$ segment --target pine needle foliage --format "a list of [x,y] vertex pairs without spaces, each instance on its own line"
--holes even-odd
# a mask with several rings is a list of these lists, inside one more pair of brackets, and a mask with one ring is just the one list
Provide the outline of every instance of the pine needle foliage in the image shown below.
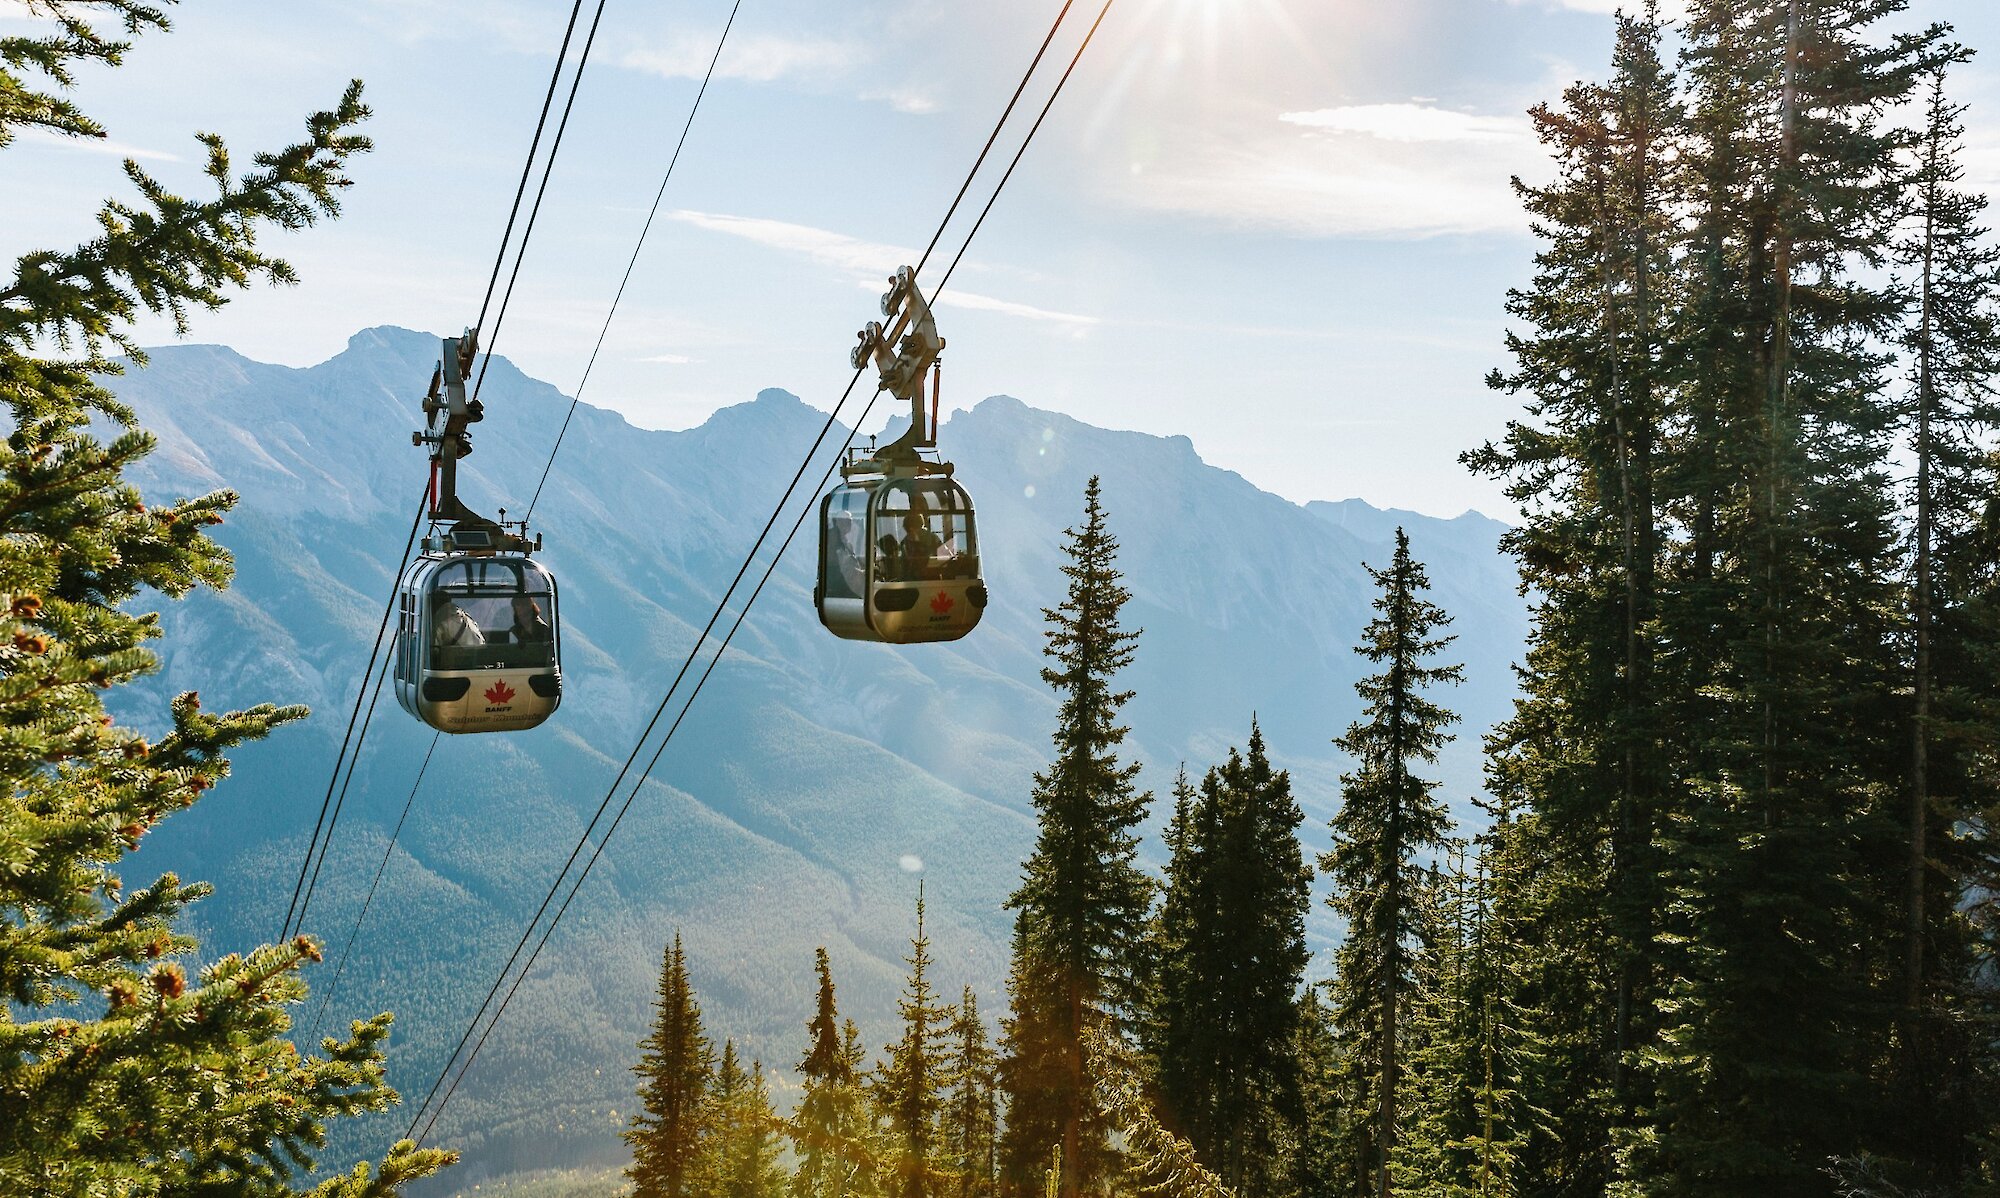
[[1094,1100],[1113,1121],[1127,1147],[1126,1169],[1138,1193],[1163,1198],[1235,1198],[1235,1193],[1198,1160],[1191,1145],[1164,1127],[1149,1105],[1130,1048],[1112,1031],[1108,1020],[1096,1020],[1083,1040],[1094,1087]]
[[622,1136],[632,1146],[633,1160],[625,1172],[633,1185],[633,1198],[691,1198],[700,1188],[706,1127],[711,1123],[710,1094],[715,1068],[714,1048],[704,1032],[700,1007],[690,982],[684,949],[678,933],[664,953],[652,1032],[641,1043],[642,1055],[632,1071],[641,1079],[637,1093],[642,1107]]
[[1002,1079],[1009,1102],[1001,1156],[1012,1186],[1030,1187],[1055,1148],[1062,1149],[1062,1198],[1102,1192],[1116,1171],[1118,1154],[1108,1137],[1108,1125],[1095,1106],[1081,1040],[1095,1011],[1117,1022],[1130,1017],[1138,1006],[1144,931],[1152,884],[1137,864],[1138,828],[1151,798],[1135,786],[1139,763],[1121,761],[1118,754],[1128,730],[1116,720],[1132,692],[1115,690],[1113,679],[1131,660],[1139,633],[1123,630],[1119,614],[1130,597],[1115,566],[1119,542],[1109,529],[1096,476],[1086,484],[1084,520],[1065,534],[1067,593],[1059,607],[1045,610],[1045,681],[1060,698],[1053,762],[1035,776],[1033,800],[1039,832],[1021,884],[1007,902],[1016,915]]
[[950,1010],[950,1020],[944,1031],[948,1055],[944,1075],[948,1088],[943,1098],[939,1139],[945,1169],[951,1179],[947,1192],[954,1198],[994,1198],[998,1184],[998,1061],[972,987],[965,986],[960,1003]]
[[1435,783],[1415,772],[1447,742],[1454,714],[1425,695],[1428,688],[1461,680],[1460,666],[1432,664],[1453,638],[1437,634],[1450,617],[1424,596],[1430,584],[1423,566],[1411,556],[1407,534],[1398,528],[1391,564],[1369,572],[1380,589],[1359,652],[1380,670],[1355,684],[1365,704],[1363,717],[1334,742],[1354,759],[1355,769],[1341,776],[1342,803],[1332,822],[1334,847],[1319,860],[1334,885],[1327,903],[1347,924],[1347,937],[1338,952],[1333,997],[1336,1023],[1346,1047],[1351,1108],[1370,1110],[1372,1119],[1354,1121],[1356,1164],[1374,1178],[1371,1192],[1389,1198],[1391,1161],[1397,1142],[1406,1006],[1413,992],[1417,945],[1423,933],[1424,866],[1417,859],[1446,849],[1451,825],[1447,809],[1434,794]]
[[1175,817],[1167,832],[1171,854],[1160,908],[1154,1007],[1143,1028],[1156,1068],[1160,1107],[1173,1125],[1233,1189],[1248,1198],[1280,1193],[1287,1177],[1284,1157],[1298,1121],[1298,997],[1308,956],[1303,933],[1311,875],[1296,833],[1304,818],[1286,772],[1273,769],[1261,730],[1253,719],[1247,754],[1232,749],[1225,764],[1208,770],[1197,793],[1178,780]]
[[782,1123],[774,1113],[761,1063],[753,1060],[747,1072],[741,1063],[732,1040],[727,1040],[701,1109],[698,1132],[698,1160],[691,1190],[699,1198],[777,1198],[785,1192],[787,1179],[779,1159]]
[[891,1198],[934,1198],[944,1192],[944,1177],[939,1158],[938,1127],[945,1074],[939,1040],[949,1013],[936,999],[930,977],[931,958],[924,923],[924,900],[920,881],[916,907],[917,926],[911,944],[905,988],[897,1004],[903,1033],[887,1047],[885,1059],[873,1079],[872,1093],[894,1151],[887,1186]]
[[815,1012],[808,1024],[808,1047],[797,1068],[804,1090],[789,1127],[796,1164],[789,1186],[791,1198],[867,1198],[877,1192],[876,1134],[872,1111],[860,1078],[861,1058],[857,1030],[850,1020],[843,1025],[838,1015],[829,955],[823,946],[815,951],[817,986]]
[[[169,314],[183,331],[193,310],[216,309],[251,281],[292,282],[291,267],[257,248],[262,230],[300,228],[336,214],[346,161],[369,145],[353,128],[368,114],[355,82],[332,109],[309,116],[305,138],[237,174],[219,136],[202,134],[213,197],[179,198],[127,161],[138,199],[106,202],[95,239],[71,249],[27,252],[0,286],[0,398],[10,415],[0,461],[0,911],[0,1193],[27,1195],[290,1195],[304,1192],[331,1119],[384,1109],[396,1101],[382,1070],[390,1017],[381,1014],[304,1056],[284,1037],[306,989],[298,970],[320,954],[311,938],[224,955],[191,975],[184,961],[198,945],[176,925],[209,888],[168,874],[128,890],[116,867],[160,821],[189,807],[227,776],[229,751],[307,713],[273,705],[212,715],[188,692],[171,701],[168,730],[150,742],[106,714],[103,693],[157,670],[158,616],[124,610],[148,591],[170,599],[230,582],[231,558],[208,534],[237,500],[227,491],[151,505],[124,477],[156,444],[106,386],[116,349],[140,361],[131,322],[143,312]],[[68,93],[80,65],[118,66],[137,34],[167,29],[165,7],[114,0],[26,0],[27,31],[0,35],[0,148],[24,128],[80,139],[106,136]],[[444,1166],[453,1155],[405,1143],[309,1189],[328,1198],[380,1198]]]

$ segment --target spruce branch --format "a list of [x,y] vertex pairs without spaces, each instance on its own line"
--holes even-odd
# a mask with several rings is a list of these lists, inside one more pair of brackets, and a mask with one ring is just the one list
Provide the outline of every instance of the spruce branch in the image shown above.
[[338,191],[351,183],[343,172],[350,156],[371,149],[370,140],[352,130],[369,115],[358,79],[350,83],[336,106],[308,117],[306,139],[279,151],[256,154],[252,171],[239,176],[219,135],[197,135],[206,152],[205,173],[215,188],[214,198],[198,201],[178,197],[131,159],[124,170],[143,203],[108,200],[98,214],[100,236],[70,251],[34,250],[18,258],[13,282],[0,289],[0,350],[25,354],[38,344],[53,344],[64,351],[81,348],[91,369],[105,373],[117,369],[105,352],[113,348],[139,363],[145,360],[129,329],[142,312],[170,316],[178,333],[186,334],[193,309],[214,310],[226,303],[225,291],[261,280],[276,284],[294,283],[297,275],[287,262],[258,250],[257,231],[263,224],[294,231],[340,213]]
[[1235,1194],[1195,1157],[1192,1147],[1162,1126],[1147,1104],[1128,1046],[1104,1026],[1101,1017],[1084,1036],[1084,1051],[1094,1085],[1094,1100],[1120,1127],[1130,1153],[1129,1172],[1138,1183],[1139,1192],[1169,1198],[1235,1198]]

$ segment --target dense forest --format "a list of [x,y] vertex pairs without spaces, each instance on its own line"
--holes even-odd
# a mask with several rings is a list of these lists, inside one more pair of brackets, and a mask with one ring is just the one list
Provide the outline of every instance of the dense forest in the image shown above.
[[[1524,414],[1465,464],[1505,483],[1523,518],[1507,539],[1536,615],[1517,708],[1488,741],[1487,822],[1461,829],[1425,774],[1453,727],[1451,626],[1407,537],[1379,564],[1358,721],[1329,733],[1350,761],[1330,828],[1311,828],[1249,711],[1243,747],[1183,769],[1173,787],[1161,876],[1141,868],[1141,830],[1154,803],[1125,747],[1120,675],[1145,645],[1126,624],[1114,520],[1094,479],[1066,539],[1066,596],[1047,612],[1044,681],[1059,701],[1050,755],[1031,793],[1039,833],[1016,890],[1006,1010],[992,1020],[932,959],[918,890],[896,1039],[873,1052],[836,1002],[839,963],[820,951],[787,1115],[764,1064],[708,1037],[680,942],[664,947],[652,1034],[638,1047],[628,1183],[637,1198],[978,1198],[982,1196],[1827,1195],[2000,1195],[2000,759],[2000,403],[2000,258],[1965,172],[1951,30],[1894,28],[1899,0],[1693,0],[1685,19],[1621,16],[1606,83],[1578,84],[1532,114],[1557,170],[1547,185],[1517,185],[1541,244],[1532,281],[1506,299],[1515,327],[1493,387]],[[107,204],[96,242],[23,258],[0,294],[0,393],[12,414],[0,466],[0,1082],[0,1187],[10,1194],[289,1195],[313,1184],[329,1120],[385,1107],[385,1014],[303,1056],[287,1036],[319,945],[307,936],[188,970],[184,911],[207,891],[170,875],[129,890],[114,869],[151,829],[225,778],[227,751],[305,713],[276,705],[216,715],[185,693],[151,742],[107,716],[102,694],[156,668],[157,619],[124,610],[136,597],[227,585],[229,557],[206,533],[235,503],[229,492],[151,506],[122,475],[153,443],[107,386],[137,315],[218,307],[235,286],[292,277],[254,235],[332,217],[365,110],[356,84],[293,145],[239,170],[210,138],[212,199],[183,200],[128,163],[143,205]],[[102,134],[70,101],[21,82],[124,53],[67,4],[46,5],[68,19],[53,36],[0,39],[0,148],[17,128]],[[450,1153],[403,1141],[312,1192],[381,1198],[449,1164]],[[1316,867],[1346,933],[1329,977],[1311,977],[1304,929]],[[101,0],[131,34],[166,24],[150,5]]]

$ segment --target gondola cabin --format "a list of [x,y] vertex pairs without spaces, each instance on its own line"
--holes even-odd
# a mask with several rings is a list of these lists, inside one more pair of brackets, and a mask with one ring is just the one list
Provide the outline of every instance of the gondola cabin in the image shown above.
[[508,553],[481,555],[426,553],[407,568],[401,581],[395,667],[397,697],[404,708],[434,728],[447,733],[518,731],[538,726],[556,710],[562,693],[555,580],[541,565],[525,555]]
[[840,637],[901,644],[956,640],[976,627],[988,599],[981,575],[971,499],[948,475],[911,478],[849,479],[822,499],[819,574],[815,592],[820,622]]

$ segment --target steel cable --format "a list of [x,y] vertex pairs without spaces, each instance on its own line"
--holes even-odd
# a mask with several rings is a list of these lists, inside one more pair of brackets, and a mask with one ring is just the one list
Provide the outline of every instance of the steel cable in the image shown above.
[[382,858],[372,879],[343,948],[337,958],[334,971],[316,1012],[312,1028],[307,1037],[308,1041],[315,1040],[337,992],[348,961],[403,828],[441,736],[440,732],[434,732],[403,808],[385,846]]
[[[344,735],[331,772],[328,785],[300,870],[279,937],[280,942],[292,936],[294,916],[299,914],[301,900],[307,889],[307,877],[321,843],[322,830],[326,826],[343,762],[347,757],[369,688],[369,679],[375,670],[388,624],[395,611],[403,571],[415,542],[417,530],[422,521],[428,497],[427,490],[415,512],[398,565],[392,575],[392,589],[381,618]],[[361,746],[354,742],[353,751],[357,757]]]
[[593,348],[572,397],[563,421],[523,518],[525,522],[531,518],[586,386],[652,226],[696,115],[699,110],[743,0],[735,0],[653,200]]
[[[393,589],[376,635],[343,739],[330,774],[328,787],[313,830],[279,937],[282,941],[302,929],[307,905],[331,842],[332,824],[336,822],[347,788],[339,783],[343,762],[347,764],[347,778],[351,784],[354,757],[358,759],[369,721],[361,718],[360,738],[356,740],[356,720],[361,716],[363,699],[369,692],[368,678],[376,671],[384,633],[395,608],[397,593]],[[476,330],[484,326],[537,156],[584,1],[575,0],[567,23],[521,175],[482,302]],[[515,265],[496,318],[495,336],[503,319],[538,212],[606,1],[600,0],[584,45],[530,215],[517,250]],[[421,501],[395,573],[398,591],[425,507]],[[368,712],[371,718],[375,702],[369,701]],[[334,798],[337,784],[341,797]]]
[[[789,487],[627,760],[548,894],[535,914],[514,953],[505,965],[454,1052],[447,1060],[444,1069],[414,1116],[408,1134],[421,1142],[434,1128],[444,1109],[462,1081],[465,1077],[483,1046],[537,959],[543,946],[545,946],[640,791],[664,753],[678,727],[724,654],[746,617],[813,508],[811,503],[804,506],[682,705],[680,712],[676,715],[645,768],[633,784],[630,792],[602,836],[594,846],[592,853],[517,974],[513,969],[521,947],[533,934],[555,893],[561,889],[562,881],[588,841],[592,830],[619,788],[630,766],[669,704],[674,692],[700,649],[706,642],[709,633],[747,569],[752,563],[763,542],[791,495],[792,487]],[[1106,1],[1028,133],[1012,159],[1008,168],[989,198],[972,230],[966,235],[938,287],[932,294],[933,303],[943,290],[945,282],[958,267],[971,243],[972,237],[976,234],[1043,123],[1115,0]],[[515,979],[441,1098],[437,1098],[439,1087],[447,1076],[452,1076],[452,1067],[484,1017],[493,996],[505,984],[510,973],[513,973]],[[862,425],[864,425],[882,391],[878,388],[851,432],[850,431],[840,451],[830,462],[818,485],[824,488]],[[931,246],[934,248],[970,182],[969,176],[966,186],[962,186],[937,234],[932,238]],[[1000,127],[996,125],[994,136],[989,138],[973,168],[974,175],[993,144]],[[844,405],[861,373],[858,369],[835,409],[835,416]],[[799,472],[794,475],[793,486],[810,461],[820,442],[817,438]],[[1054,36],[1055,29],[1052,30],[1030,67],[1030,76],[1036,63],[1038,65],[1050,39]],[[1012,112],[1022,88],[1017,88],[1014,99],[1010,101],[1002,118],[1003,124],[1007,114]],[[1071,4],[1065,3],[1062,13],[1059,13],[1055,27],[1059,27]],[[418,1134],[418,1125],[423,1124],[421,1135]],[[1028,80],[1024,77],[1022,89]],[[424,1115],[429,1112],[428,1122]],[[926,259],[930,250],[926,249]],[[822,428],[822,439],[825,432]]]

